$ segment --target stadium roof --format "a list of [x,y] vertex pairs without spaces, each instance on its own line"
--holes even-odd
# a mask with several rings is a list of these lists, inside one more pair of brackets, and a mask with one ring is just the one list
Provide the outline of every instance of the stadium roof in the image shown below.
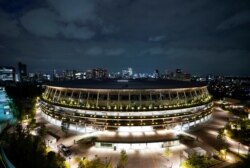
[[168,80],[156,80],[148,79],[128,80],[123,80],[103,79],[87,79],[83,80],[75,80],[65,81],[51,82],[44,85],[59,87],[74,88],[79,88],[100,89],[169,89],[186,88],[199,87],[206,86],[206,83],[202,82],[190,82],[186,81]]

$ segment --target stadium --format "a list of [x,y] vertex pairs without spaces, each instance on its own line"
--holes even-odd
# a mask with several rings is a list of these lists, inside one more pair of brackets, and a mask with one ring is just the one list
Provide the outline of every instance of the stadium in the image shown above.
[[186,130],[208,120],[211,116],[212,112],[212,108],[211,97],[207,89],[206,84],[193,82],[169,80],[116,80],[106,79],[104,80],[86,80],[66,81],[50,83],[45,85],[45,90],[41,98],[41,109],[44,115],[53,123],[59,125],[63,122],[69,122],[71,128],[77,130],[85,132],[98,131],[102,131],[107,130],[117,132],[136,132],[140,131],[142,132],[162,130]]

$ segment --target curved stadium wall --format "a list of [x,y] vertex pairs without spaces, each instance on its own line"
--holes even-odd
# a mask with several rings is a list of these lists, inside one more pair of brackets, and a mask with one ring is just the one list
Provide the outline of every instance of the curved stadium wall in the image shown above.
[[135,82],[130,86],[130,82],[109,81],[102,85],[102,81],[94,82],[93,81],[88,85],[84,84],[87,82],[80,83],[83,85],[75,85],[51,84],[45,85],[46,89],[42,95],[41,102],[41,109],[44,114],[60,121],[66,121],[74,125],[78,125],[87,126],[98,130],[107,129],[117,129],[121,127],[151,126],[155,129],[165,128],[170,129],[174,128],[177,126],[186,126],[188,127],[204,121],[211,116],[211,108],[212,110],[211,98],[206,85],[194,84],[195,85],[178,84],[178,87],[166,85],[166,81],[159,85],[155,82]]

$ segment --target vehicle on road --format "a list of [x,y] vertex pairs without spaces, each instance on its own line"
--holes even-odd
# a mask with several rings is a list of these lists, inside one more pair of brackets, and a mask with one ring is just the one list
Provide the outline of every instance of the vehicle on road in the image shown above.
[[57,144],[58,152],[63,154],[63,156],[67,157],[71,155],[72,154],[68,147],[67,147],[63,144],[59,144],[58,146]]

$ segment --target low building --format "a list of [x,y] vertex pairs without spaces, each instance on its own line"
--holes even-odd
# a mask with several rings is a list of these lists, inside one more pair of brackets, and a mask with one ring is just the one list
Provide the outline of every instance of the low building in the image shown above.
[[11,67],[2,67],[1,65],[0,70],[0,81],[5,81],[3,82],[7,81],[10,81],[15,82],[15,68]]

